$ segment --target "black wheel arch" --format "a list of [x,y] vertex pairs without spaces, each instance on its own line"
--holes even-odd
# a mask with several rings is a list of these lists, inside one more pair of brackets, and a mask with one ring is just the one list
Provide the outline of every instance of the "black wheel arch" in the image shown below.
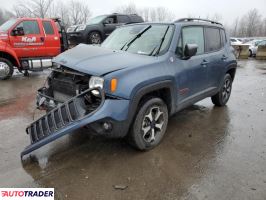
[[136,114],[137,109],[138,109],[141,104],[142,101],[149,97],[154,96],[161,98],[165,103],[167,106],[169,114],[170,115],[174,114],[176,109],[176,102],[177,94],[175,91],[175,83],[171,80],[163,80],[165,81],[161,81],[154,83],[152,83],[139,89],[132,94],[133,98],[129,101],[131,101],[128,112],[129,114],[128,119],[129,124],[131,124]]
[[87,33],[87,41],[89,39],[89,35],[93,32],[96,32],[100,34],[102,40],[103,42],[104,37],[103,36],[103,32],[99,29],[91,29],[93,30],[89,30]]

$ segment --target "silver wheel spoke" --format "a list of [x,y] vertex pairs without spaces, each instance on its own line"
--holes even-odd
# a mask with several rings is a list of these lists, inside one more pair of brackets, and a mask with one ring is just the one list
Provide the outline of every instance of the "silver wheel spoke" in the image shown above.
[[155,132],[154,127],[151,132],[151,133],[150,141],[148,142],[153,142],[155,139]]
[[155,124],[155,127],[159,129],[161,132],[162,127],[164,123],[163,121],[160,123]]
[[157,121],[163,113],[163,112],[160,111],[158,107],[158,111],[155,116],[155,121]]
[[151,130],[151,126],[146,126],[148,127],[143,127],[142,129],[144,133],[143,137],[145,137],[147,133]]
[[150,121],[151,123],[153,121],[152,110],[150,110],[149,114],[144,117],[147,117]]

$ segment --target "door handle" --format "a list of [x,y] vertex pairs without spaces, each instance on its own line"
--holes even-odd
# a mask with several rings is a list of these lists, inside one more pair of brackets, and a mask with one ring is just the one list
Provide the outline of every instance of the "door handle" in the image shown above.
[[226,60],[228,57],[224,55],[223,55],[221,59],[224,60]]
[[201,64],[203,67],[207,67],[206,66],[209,62],[208,61],[204,59]]
[[44,42],[45,38],[44,37],[40,37],[41,42]]

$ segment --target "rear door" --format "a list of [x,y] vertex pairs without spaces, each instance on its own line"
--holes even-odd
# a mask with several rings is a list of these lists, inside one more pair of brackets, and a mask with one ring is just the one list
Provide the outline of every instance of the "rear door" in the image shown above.
[[26,57],[35,57],[42,56],[42,50],[41,50],[44,46],[44,37],[43,32],[39,23],[37,20],[23,20],[18,23],[13,29],[13,30],[17,28],[18,27],[23,27],[24,33],[24,35],[20,36],[16,36],[12,34],[12,30],[11,29],[10,36],[10,44],[16,53],[19,58]]
[[59,54],[60,52],[61,47],[60,40],[60,36],[58,32],[57,27],[54,26],[56,25],[49,20],[43,20],[42,23],[43,28],[44,32],[44,45],[45,49],[43,49],[43,56],[52,57],[53,57]]
[[[177,49],[177,53],[181,57],[177,61],[176,65],[177,69],[176,80],[178,84],[178,103],[180,104],[188,102],[190,100],[192,100],[198,96],[206,90],[208,83],[207,68],[208,62],[208,58],[204,52],[205,47],[204,36],[204,30],[202,26],[187,26],[182,28],[181,33],[181,37]],[[197,54],[189,59],[182,59],[184,53],[185,45],[188,44],[197,44],[198,48],[197,50]]]
[[225,70],[226,61],[228,56],[226,51],[224,47],[225,43],[225,35],[224,30],[214,27],[205,27],[205,51],[208,57],[208,59],[209,63],[207,67],[208,75],[208,87],[211,88],[218,88],[224,76]]

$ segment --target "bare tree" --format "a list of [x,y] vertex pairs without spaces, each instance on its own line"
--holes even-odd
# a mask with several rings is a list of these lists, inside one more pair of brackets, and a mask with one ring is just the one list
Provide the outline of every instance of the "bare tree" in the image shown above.
[[53,0],[27,0],[26,2],[24,1],[20,1],[15,7],[14,5],[14,10],[17,16],[17,17],[28,16],[33,17],[37,17],[44,18],[48,16],[48,12],[53,2]]
[[91,12],[87,5],[85,5],[82,3],[78,1],[71,0],[69,10],[69,16],[71,24],[83,24],[87,23],[88,20],[91,16]]
[[258,30],[260,26],[261,19],[261,15],[259,13],[257,9],[254,9],[249,11],[246,17],[246,28],[247,28],[246,32],[246,36],[250,37],[255,36],[258,34]]
[[69,27],[71,25],[69,17],[69,8],[67,4],[64,3],[66,2],[59,1],[56,3],[52,4],[52,6],[50,8],[49,13],[49,17],[51,18],[56,17],[60,18],[65,26],[65,27]]
[[236,18],[233,24],[232,30],[231,30],[230,34],[234,36],[236,36],[238,33],[238,28],[239,20],[240,19]]
[[116,8],[114,11],[118,13],[129,14],[134,14],[138,13],[136,6],[132,1],[131,3],[130,3],[127,5],[121,6]]
[[174,19],[174,15],[171,11],[164,7],[160,7],[152,8],[145,7],[141,9],[138,9],[135,4],[131,2],[130,4],[118,7],[113,11],[124,14],[137,14],[143,17],[144,21],[171,21]]
[[15,16],[14,15],[14,14],[6,10],[0,9],[0,26],[2,24],[9,19]]

